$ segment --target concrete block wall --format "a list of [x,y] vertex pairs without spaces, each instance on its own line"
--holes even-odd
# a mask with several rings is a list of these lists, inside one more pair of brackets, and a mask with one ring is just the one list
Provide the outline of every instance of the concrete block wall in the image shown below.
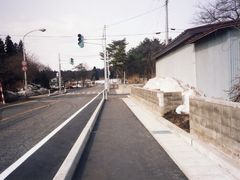
[[145,89],[137,87],[133,87],[132,89],[131,87],[131,94],[132,94],[139,97],[144,99],[156,105],[160,104],[159,103],[159,100],[157,96],[158,92],[159,93],[158,91],[150,90]]
[[170,112],[168,111],[174,110],[180,105],[183,103],[182,98],[182,93],[180,92],[165,92],[164,94],[163,92],[164,98],[164,111],[166,112]]
[[213,144],[232,157],[240,159],[240,103],[236,103],[225,101],[218,100],[207,98],[196,97],[192,97],[190,100],[190,133],[207,142]]
[[150,90],[138,87],[132,87],[131,90],[131,96],[135,97],[136,98],[145,105],[149,108],[153,110],[159,114],[162,115],[167,112],[171,110],[175,110],[177,106],[182,104],[182,99],[181,92],[170,92],[166,93],[156,90]]
[[139,104],[140,103],[150,110],[156,113],[156,114],[163,115],[163,110],[162,106],[159,106],[159,100],[158,95],[159,97],[159,92],[157,91],[152,91],[145,89],[144,89],[140,87],[131,87],[131,97],[132,97],[138,100]]

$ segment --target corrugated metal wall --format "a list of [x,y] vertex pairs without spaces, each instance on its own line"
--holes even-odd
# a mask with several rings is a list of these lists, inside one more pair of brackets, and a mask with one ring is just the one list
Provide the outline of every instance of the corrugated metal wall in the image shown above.
[[232,86],[236,83],[237,83],[235,78],[240,76],[240,41],[239,37],[236,37],[236,36],[238,33],[240,37],[240,33],[232,32],[231,35],[232,33],[231,37],[232,36],[230,40],[230,55],[231,71],[231,86]]

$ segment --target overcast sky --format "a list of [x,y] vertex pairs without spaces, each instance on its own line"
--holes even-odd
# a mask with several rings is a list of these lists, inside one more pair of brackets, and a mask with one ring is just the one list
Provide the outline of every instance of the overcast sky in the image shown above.
[[[69,64],[70,58],[74,58],[76,65],[80,63],[86,63],[91,70],[94,65],[99,68],[103,67],[103,63],[100,59],[99,52],[102,51],[101,40],[86,40],[86,42],[94,44],[85,44],[85,48],[80,48],[77,44],[77,34],[81,33],[86,39],[97,39],[102,37],[104,23],[107,25],[107,42],[109,43],[113,40],[119,40],[125,37],[128,44],[127,50],[135,46],[146,37],[151,38],[158,38],[163,42],[165,37],[165,8],[163,7],[165,0],[71,0],[0,0],[1,7],[0,14],[1,19],[0,28],[0,38],[5,39],[5,35],[9,34],[14,42],[19,42],[23,35],[32,30],[42,28],[46,28],[47,32],[35,32],[27,36],[25,40],[25,45],[27,52],[35,55],[39,62],[50,66],[53,70],[58,70],[58,52],[62,61],[62,69],[67,70],[73,67]],[[205,3],[209,0],[169,0],[169,28],[175,28],[178,30],[170,32],[170,37],[175,37],[183,30],[193,26],[193,17],[197,10],[198,2]],[[163,32],[159,35],[154,35],[154,32]],[[144,35],[136,35],[138,34],[146,34]],[[138,18],[131,18],[138,16]]]

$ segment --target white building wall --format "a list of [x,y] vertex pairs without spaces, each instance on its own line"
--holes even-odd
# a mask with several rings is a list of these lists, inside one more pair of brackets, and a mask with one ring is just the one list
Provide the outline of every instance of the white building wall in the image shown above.
[[196,86],[196,79],[195,58],[194,45],[190,44],[176,50],[160,59],[156,62],[156,76],[167,77],[173,77],[178,79],[192,86]]
[[196,56],[196,62],[197,88],[203,92],[209,97],[220,98],[228,99],[228,95],[227,91],[230,89],[231,83],[231,76],[230,69],[231,71],[230,55],[230,49],[229,36],[228,32],[223,34],[219,34],[209,39],[195,44]]

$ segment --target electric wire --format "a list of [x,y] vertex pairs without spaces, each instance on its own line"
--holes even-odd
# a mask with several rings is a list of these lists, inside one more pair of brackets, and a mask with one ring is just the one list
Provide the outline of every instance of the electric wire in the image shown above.
[[146,15],[150,13],[152,13],[160,9],[165,6],[165,4],[159,7],[155,8],[152,9],[137,15],[133,16],[132,17],[121,20],[114,23],[113,23],[106,25],[108,28],[114,26],[127,22],[132,20]]

